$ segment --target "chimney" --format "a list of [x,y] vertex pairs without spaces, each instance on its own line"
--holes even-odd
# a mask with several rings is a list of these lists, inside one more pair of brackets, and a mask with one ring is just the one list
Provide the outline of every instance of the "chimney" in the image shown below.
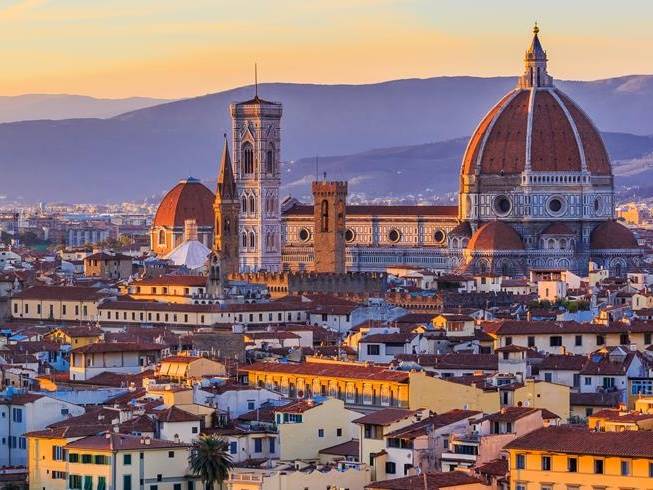
[[151,443],[151,438],[148,436],[146,436],[144,440],[144,444],[149,446]]

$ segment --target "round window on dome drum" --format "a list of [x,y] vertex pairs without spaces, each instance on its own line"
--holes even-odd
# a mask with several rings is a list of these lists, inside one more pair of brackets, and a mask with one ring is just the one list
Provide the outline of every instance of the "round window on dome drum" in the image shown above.
[[401,237],[400,233],[397,229],[393,229],[389,231],[388,236],[389,241],[395,243],[399,241]]
[[434,236],[434,241],[439,244],[443,243],[445,241],[446,235],[444,231],[440,229],[439,229],[435,231]]
[[550,211],[554,213],[558,213],[562,209],[563,205],[561,200],[557,198],[554,198],[549,201],[549,205],[548,206]]
[[307,241],[310,239],[310,231],[306,228],[301,228],[298,234],[299,238],[302,242],[306,242]]
[[349,243],[354,241],[355,237],[355,233],[351,228],[347,228],[345,232],[345,241]]
[[494,204],[495,212],[500,215],[507,215],[510,211],[512,207],[512,203],[508,197],[504,195],[495,197]]

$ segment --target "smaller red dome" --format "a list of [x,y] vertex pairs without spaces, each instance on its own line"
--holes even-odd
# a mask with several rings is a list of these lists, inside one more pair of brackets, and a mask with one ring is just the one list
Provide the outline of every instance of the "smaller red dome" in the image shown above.
[[518,233],[510,226],[500,221],[494,221],[485,224],[476,230],[469,242],[468,247],[469,250],[521,250],[524,248],[523,243]]
[[214,218],[213,205],[215,197],[213,193],[197,179],[190,178],[181,181],[167,193],[160,203],[155,216],[153,224],[154,227],[183,227],[186,220],[194,219],[199,227],[209,226],[213,226]]
[[633,233],[627,228],[621,224],[613,220],[603,222],[592,231],[590,239],[590,245],[592,249],[635,249],[640,248]]
[[448,235],[450,236],[465,237],[469,238],[472,234],[471,229],[469,222],[465,221],[465,222],[460,223],[455,227],[449,231]]
[[565,223],[559,222],[555,222],[546,227],[541,233],[541,235],[574,235],[574,233]]

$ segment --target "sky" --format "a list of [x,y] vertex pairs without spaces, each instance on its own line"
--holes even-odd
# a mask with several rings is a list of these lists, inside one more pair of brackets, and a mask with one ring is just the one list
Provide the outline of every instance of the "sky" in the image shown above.
[[653,74],[653,30],[649,26],[653,13],[651,0],[549,0],[545,2],[528,0],[89,0],[0,0],[0,96],[33,93],[68,93],[113,98],[136,96],[179,98],[205,94],[252,83],[254,62],[258,63],[260,82],[367,83],[393,79],[450,75],[494,76],[519,74],[534,20],[540,25],[540,37],[550,59],[549,70],[556,78],[590,80],[629,74]]

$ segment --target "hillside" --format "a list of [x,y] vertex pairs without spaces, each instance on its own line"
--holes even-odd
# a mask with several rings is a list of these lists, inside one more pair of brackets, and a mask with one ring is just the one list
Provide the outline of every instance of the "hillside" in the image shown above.
[[[465,140],[482,116],[515,82],[512,78],[441,77],[423,80],[413,79],[365,85],[264,84],[258,89],[265,98],[284,102],[282,157],[287,161],[283,182],[293,194],[302,192],[298,180],[314,174],[314,155],[350,155],[330,160],[324,157],[319,160],[334,168],[328,172],[334,178],[355,177],[353,184],[373,181],[369,194],[384,196],[393,191],[405,193],[449,191],[456,189],[458,164]],[[113,201],[158,196],[181,178],[193,175],[210,183],[216,171],[222,133],[230,128],[228,103],[251,96],[251,86],[163,104],[122,114],[109,119],[69,119],[57,121],[28,121],[0,124],[0,164],[3,169],[0,190],[8,199],[86,201]],[[559,86],[579,102],[602,130],[640,135],[653,134],[653,76],[632,76],[593,82],[558,82]],[[622,136],[609,144],[613,158],[631,160],[645,157],[651,151],[649,138],[632,137],[637,144]],[[647,163],[636,163],[628,178],[647,167]]]
[[159,99],[143,97],[136,97],[116,99],[104,99],[78,95],[56,94],[28,94],[16,96],[0,96],[0,122],[10,122],[30,120],[49,119],[54,120],[76,118],[109,118],[127,112],[157,105],[168,101],[164,99]]

